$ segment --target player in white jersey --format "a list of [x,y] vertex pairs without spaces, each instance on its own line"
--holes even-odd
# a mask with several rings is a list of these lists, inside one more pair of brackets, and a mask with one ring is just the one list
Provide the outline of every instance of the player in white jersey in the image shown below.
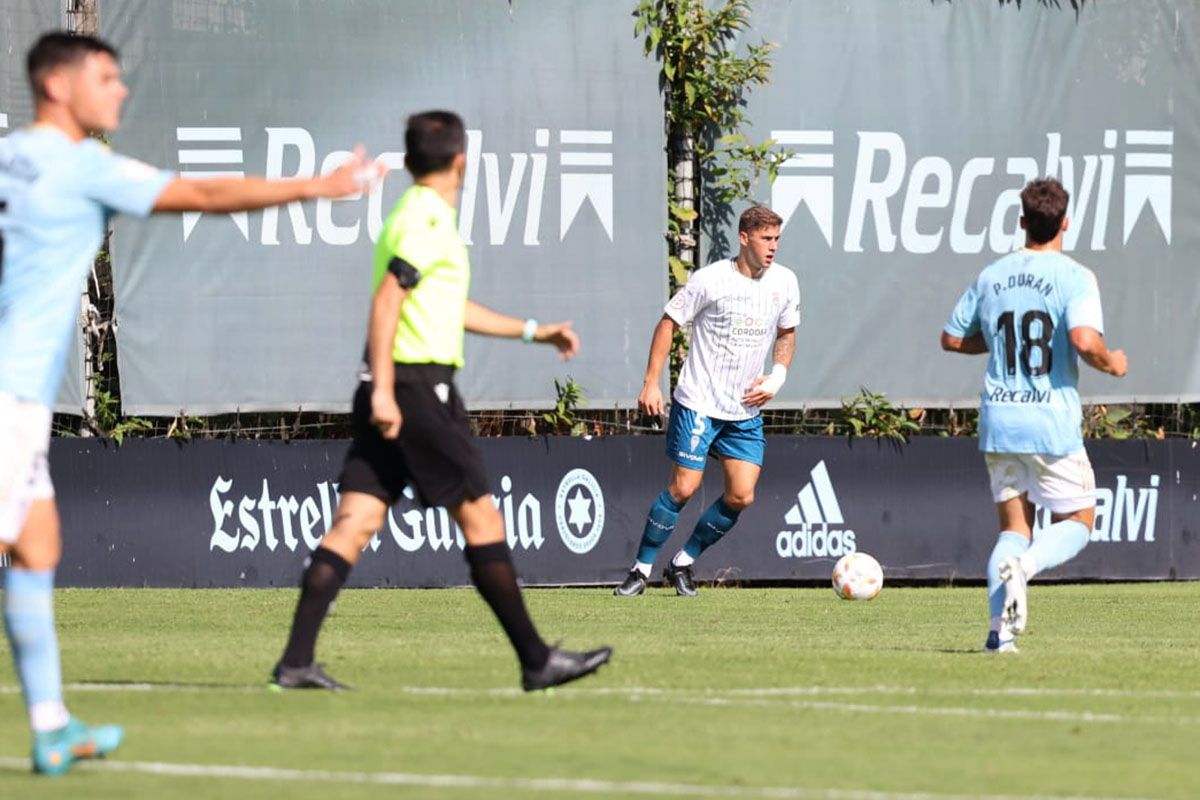
[[[956,353],[990,355],[980,407],[980,449],[984,451],[999,517],[1000,533],[987,566],[990,626],[984,650],[989,653],[1016,652],[1013,637],[1023,632],[1027,619],[1027,580],[1076,556],[1089,541],[1095,510],[1094,475],[1083,445],[1081,405],[1077,391],[1079,357],[1095,369],[1119,377],[1127,372],[1127,360],[1123,350],[1109,350],[1105,342],[1099,290],[1093,273],[1062,253],[1069,195],[1056,179],[1035,179],[1023,189],[1021,227],[1026,231],[1026,246],[989,264],[962,296],[941,333],[942,348]],[[1050,510],[1052,523],[1031,545],[1035,503]]]
[[[672,534],[681,510],[700,486],[707,457],[719,458],[724,475],[724,494],[702,513],[690,537],[665,568],[664,577],[680,595],[696,595],[691,564],[734,526],[740,513],[752,503],[765,448],[760,409],[780,391],[795,350],[795,329],[800,319],[798,282],[793,272],[774,262],[783,220],[768,208],[755,206],[742,213],[739,222],[739,251],[736,258],[718,261],[697,271],[669,302],[653,334],[644,385],[637,402],[644,413],[661,416],[664,404],[659,382],[676,329],[691,323],[691,344],[673,396],[667,435],[667,456],[673,463],[669,483],[650,509],[633,568],[613,592],[620,597],[642,595],[658,552]],[[771,372],[762,374],[768,352],[773,356]]]
[[260,178],[189,180],[112,153],[89,134],[115,130],[127,89],[122,82],[115,49],[96,38],[52,32],[42,37],[27,54],[27,67],[35,104],[35,124],[0,140],[0,549],[13,557],[4,579],[3,618],[33,730],[33,769],[51,775],[66,771],[75,759],[105,755],[119,744],[124,734],[117,725],[89,726],[70,716],[63,702],[60,663],[53,616],[53,581],[61,550],[59,519],[47,462],[52,409],[75,327],[83,284],[112,214],[188,210],[214,212],[254,209],[309,198],[346,196],[361,190],[362,181],[383,174],[357,154],[338,170],[320,179],[269,181]]

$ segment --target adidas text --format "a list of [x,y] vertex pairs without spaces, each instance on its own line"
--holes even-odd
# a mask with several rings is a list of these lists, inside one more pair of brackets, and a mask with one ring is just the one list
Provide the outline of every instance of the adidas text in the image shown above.
[[806,525],[799,530],[783,530],[778,533],[776,540],[777,555],[784,558],[837,557],[856,551],[856,536],[854,530],[829,529],[825,526],[811,527]]

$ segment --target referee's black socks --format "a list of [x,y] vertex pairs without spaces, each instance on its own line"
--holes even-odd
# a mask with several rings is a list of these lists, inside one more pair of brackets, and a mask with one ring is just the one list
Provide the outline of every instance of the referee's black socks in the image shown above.
[[316,639],[324,617],[351,570],[351,564],[331,550],[321,547],[313,552],[301,583],[302,591],[295,613],[290,636],[281,661],[286,667],[306,667],[313,662]]
[[549,649],[538,633],[525,607],[507,543],[501,541],[493,544],[478,546],[465,546],[465,557],[470,567],[471,578],[478,591],[492,609],[509,638],[523,667],[532,670],[542,669],[549,657]]

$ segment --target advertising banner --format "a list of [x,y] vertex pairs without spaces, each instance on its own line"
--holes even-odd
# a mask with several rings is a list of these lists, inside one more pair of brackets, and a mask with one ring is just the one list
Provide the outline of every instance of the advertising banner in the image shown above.
[[1085,3],[1079,13],[1038,3],[857,1],[849,4],[756,1],[745,42],[773,42],[771,82],[750,94],[746,110],[755,142],[772,139],[791,154],[774,183],[757,191],[786,221],[777,259],[799,275],[805,316],[797,332],[796,377],[788,381],[775,405],[834,406],[864,385],[906,405],[978,404],[983,362],[941,353],[937,338],[959,296],[985,265],[1024,244],[1018,193],[1031,178],[1058,177],[1071,195],[1064,251],[1096,273],[1103,298],[1106,339],[1129,353],[1130,375],[1121,381],[1084,368],[1081,390],[1086,402],[1171,402],[1200,400],[1200,354],[1193,344],[1200,290],[1193,267],[1200,253],[1200,9],[1192,2]]
[[[131,441],[120,447],[95,440],[55,439],[50,462],[62,512],[65,546],[58,582],[66,586],[270,587],[295,585],[307,557],[333,519],[345,442],[207,442]],[[996,519],[983,460],[973,439],[917,439],[907,443],[782,436],[768,438],[767,458],[754,502],[731,532],[696,563],[697,578],[728,582],[828,580],[833,563],[847,551],[866,551],[880,560],[889,579],[979,580],[995,539]],[[670,474],[661,437],[479,439],[515,562],[525,584],[616,584],[632,564],[647,512]],[[1200,506],[1200,453],[1188,442],[1099,442],[1089,447],[1097,475],[1097,515],[1091,543],[1078,558],[1043,577],[1068,579],[1133,580],[1200,578],[1200,549],[1195,526]],[[468,583],[461,535],[444,508],[424,509],[405,499],[390,511],[384,528],[372,539],[350,579],[351,586],[440,587]],[[719,469],[712,465],[660,557],[659,568],[686,539],[700,514],[721,492]]]
[[470,408],[553,407],[556,379],[574,378],[593,405],[633,405],[641,385],[647,342],[666,300],[663,112],[655,65],[634,37],[628,4],[598,0],[501,2],[360,0],[350,4],[295,0],[226,4],[135,1],[106,6],[102,31],[120,48],[131,92],[114,148],[188,177],[260,175],[301,179],[336,168],[358,143],[393,170],[364,196],[300,203],[254,213],[196,214],[118,221],[113,243],[118,355],[125,412],[164,415],[281,410],[348,411],[367,330],[374,245],[386,216],[411,181],[403,166],[405,119],[420,110],[447,109],[460,113],[468,129],[466,172],[458,210],[459,230],[470,249],[473,300],[522,319],[573,322],[583,342],[580,358],[566,366],[547,348],[469,335],[461,387]]

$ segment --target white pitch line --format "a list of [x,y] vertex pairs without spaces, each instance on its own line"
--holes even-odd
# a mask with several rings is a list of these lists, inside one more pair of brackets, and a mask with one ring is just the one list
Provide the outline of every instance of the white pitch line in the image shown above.
[[[483,789],[516,792],[573,792],[583,794],[739,798],[762,798],[766,800],[1117,800],[1112,798],[1046,795],[1000,795],[919,793],[851,789],[689,784],[648,781],[616,781],[597,779],[541,778],[510,778],[467,775],[309,770],[229,765],[211,765],[153,762],[104,761],[84,761],[77,767],[84,770],[202,778],[406,786],[440,789]],[[28,758],[0,757],[0,769],[29,769]],[[1147,800],[1143,798],[1123,798],[1120,800]]]
[[810,686],[755,688],[736,688],[713,690],[718,694],[756,696],[836,695],[876,694],[885,695],[912,695],[1007,697],[1086,697],[1200,699],[1200,690],[1141,690],[1028,687],[966,688],[936,687],[910,687],[877,685],[873,686],[846,687]]
[[[822,686],[809,686],[742,688],[631,687],[572,687],[562,690],[572,694],[611,695],[706,695],[763,697],[788,696],[857,695],[947,696],[1014,697],[1100,697],[1125,698],[1200,699],[1200,690],[1140,690],[1027,687],[968,688],[888,686],[884,685],[845,687]],[[464,694],[515,695],[524,694],[521,690],[513,688],[477,689],[462,687],[428,687],[406,686],[396,689],[409,694],[448,695]]]
[[[911,715],[917,716],[1111,723],[1200,725],[1200,717],[1128,715],[1091,711],[956,707],[929,705],[895,705],[790,699],[798,696],[874,694],[907,696],[980,694],[986,696],[989,690],[971,690],[942,692],[906,687],[871,687],[783,687],[756,689],[687,689],[652,687],[623,687],[570,688],[559,690],[562,697],[579,699],[584,697],[613,696],[636,702],[643,700],[715,707],[747,706],[767,708],[871,714]],[[68,691],[97,692],[257,693],[265,691],[266,685],[231,685],[128,683],[77,683],[64,686]],[[399,686],[391,691],[414,696],[450,697],[520,697],[526,693],[516,688],[479,689],[460,687],[433,687]],[[1053,691],[1029,688],[992,691],[1033,697],[1055,696]],[[18,687],[0,687],[0,695],[19,693]],[[1137,697],[1145,695],[1131,693],[1110,696]]]
[[[672,697],[670,703],[710,706],[745,706],[775,708],[792,708],[800,710],[827,710],[845,712],[875,714],[895,714],[1000,719],[1115,723],[1126,722],[1149,722],[1160,724],[1171,720],[1163,718],[1128,717],[1117,714],[1052,710],[1047,711],[1016,709],[1003,709],[901,705],[876,705],[822,701],[754,699],[719,697]],[[1200,722],[1191,718],[1176,718],[1176,722]]]
[[[702,688],[669,687],[568,687],[557,690],[569,695],[622,696],[725,696],[748,697],[832,696],[857,695],[1019,697],[1081,697],[1155,699],[1200,699],[1200,690],[1173,689],[1157,690],[1130,690],[1095,688],[1003,687],[989,688],[915,687],[881,685],[840,687],[813,685],[814,686]],[[179,692],[183,693],[218,692],[242,693],[263,691],[267,683],[234,685],[206,684],[90,681],[65,684],[65,690],[76,692]],[[526,693],[515,687],[484,688],[420,686],[387,687],[390,691],[419,696],[522,696]],[[15,686],[0,686],[0,695],[20,693],[20,688]]]

